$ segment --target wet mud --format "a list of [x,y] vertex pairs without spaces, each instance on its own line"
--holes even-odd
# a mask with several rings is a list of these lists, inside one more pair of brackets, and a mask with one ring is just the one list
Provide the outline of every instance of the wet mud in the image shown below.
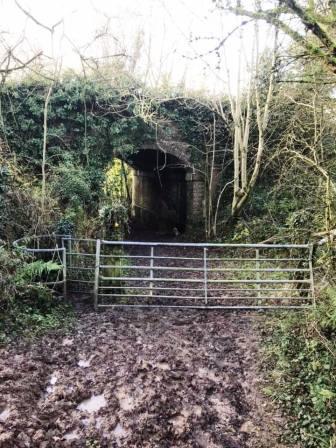
[[259,315],[218,311],[174,310],[159,309],[149,310],[124,310],[116,309],[99,313],[80,311],[74,328],[66,334],[56,333],[47,335],[33,343],[21,343],[1,349],[0,376],[0,447],[161,447],[241,448],[248,447],[281,447],[276,440],[281,427],[281,420],[261,392],[263,379],[259,369],[261,336],[253,323]]

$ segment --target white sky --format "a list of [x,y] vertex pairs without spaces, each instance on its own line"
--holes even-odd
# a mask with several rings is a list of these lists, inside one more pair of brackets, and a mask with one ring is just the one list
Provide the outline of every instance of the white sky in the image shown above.
[[[217,58],[213,55],[193,59],[198,55],[206,53],[217,45],[218,41],[228,34],[243,19],[232,16],[222,17],[220,12],[214,9],[211,0],[18,0],[22,6],[41,22],[50,27],[63,18],[65,23],[56,30],[54,41],[54,56],[62,58],[63,67],[80,68],[79,59],[71,42],[87,56],[101,57],[117,52],[124,48],[129,55],[133,56],[135,42],[140,33],[143,39],[143,44],[140,53],[140,59],[136,67],[137,72],[143,75],[149,66],[148,80],[153,86],[164,75],[168,76],[173,83],[177,83],[184,77],[187,87],[195,89],[204,89],[210,92],[226,90],[227,75],[222,63],[220,70],[216,70]],[[41,50],[47,55],[51,55],[50,34],[24,15],[13,0],[0,0],[1,13],[0,18],[0,29],[3,39],[7,42],[16,42],[21,36],[25,36],[24,48],[27,53]],[[231,77],[233,84],[237,74],[239,41],[237,32],[227,41],[225,49]],[[247,56],[251,51],[253,37],[252,24],[244,27],[244,46]],[[268,26],[260,26],[261,49],[271,43]],[[87,45],[99,31],[106,28],[108,23],[109,36],[98,40],[87,48]],[[191,42],[196,37],[202,38]]]

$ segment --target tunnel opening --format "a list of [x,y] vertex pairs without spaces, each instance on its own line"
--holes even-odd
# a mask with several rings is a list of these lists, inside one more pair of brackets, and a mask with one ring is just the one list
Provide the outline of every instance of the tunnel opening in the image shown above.
[[161,233],[180,233],[185,232],[187,216],[187,188],[186,179],[187,173],[190,169],[184,162],[174,155],[159,150],[145,149],[138,152],[127,159],[127,163],[132,169],[131,205],[132,227],[133,231],[141,231],[148,230]]

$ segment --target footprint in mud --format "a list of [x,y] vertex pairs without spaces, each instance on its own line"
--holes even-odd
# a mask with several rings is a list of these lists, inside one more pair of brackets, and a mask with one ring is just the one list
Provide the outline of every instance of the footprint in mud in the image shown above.
[[0,414],[0,422],[2,422],[2,423],[6,421],[10,415],[10,410],[7,408],[5,408]]
[[170,367],[168,363],[164,362],[160,362],[156,364],[157,367],[162,370],[170,370]]
[[219,448],[219,445],[213,443],[212,440],[211,435],[207,433],[200,433],[195,435],[195,439],[197,443],[200,448]]
[[169,420],[169,424],[170,422],[173,426],[174,430],[175,433],[180,434],[184,433],[186,431],[187,427],[187,422],[189,415],[188,413],[182,413],[170,419]]
[[218,398],[220,397],[212,397],[211,396],[210,401],[217,414],[218,418],[221,422],[226,424],[230,422],[231,419],[235,419],[237,416],[236,410],[232,407],[229,401],[229,400]]
[[55,389],[55,384],[56,384],[58,380],[58,376],[56,371],[55,373],[53,373],[49,381],[49,385],[46,388],[46,395],[49,394],[53,393]]
[[73,339],[68,338],[64,338],[62,342],[62,345],[65,346],[69,346],[73,345],[73,341],[74,343]]
[[90,366],[90,361],[91,363],[90,359],[88,360],[84,359],[80,359],[77,364],[80,368],[81,367],[85,368]]
[[209,369],[201,367],[198,370],[198,376],[204,379],[210,380],[214,382],[223,382],[223,378],[222,378],[213,371]]
[[80,439],[80,437],[79,433],[75,430],[74,430],[66,433],[63,437],[66,441],[71,441]]
[[107,403],[104,394],[96,395],[93,394],[90,398],[86,399],[80,403],[77,407],[78,410],[90,413],[97,411],[103,407],[105,407]]
[[172,425],[175,433],[180,434],[182,434],[187,431],[188,425],[188,419],[194,417],[198,418],[201,417],[202,413],[202,407],[198,405],[190,405],[185,408],[181,410],[180,414],[179,414],[172,418],[168,420]]
[[120,422],[116,424],[116,426],[112,432],[113,432],[114,436],[118,439],[124,438],[127,437],[128,433],[128,431],[122,426]]
[[116,397],[117,397],[119,401],[119,405],[122,410],[127,411],[133,410],[135,405],[133,398],[129,395],[126,392],[124,388],[121,388],[116,391]]

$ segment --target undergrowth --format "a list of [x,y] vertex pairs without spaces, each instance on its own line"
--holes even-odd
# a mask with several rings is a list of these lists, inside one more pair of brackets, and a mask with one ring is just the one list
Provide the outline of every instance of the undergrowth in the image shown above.
[[306,448],[336,448],[336,289],[329,288],[319,298],[316,309],[306,313],[286,313],[269,321],[266,328],[267,334],[265,345],[266,367],[271,374],[268,378],[269,382],[264,391],[274,399],[282,408],[287,422],[283,437],[283,442]]
[[0,286],[0,343],[5,343],[19,336],[28,337],[35,337],[48,330],[59,328],[66,328],[72,322],[73,314],[71,307],[62,300],[53,296],[51,291],[40,282],[45,276],[56,275],[60,268],[58,264],[52,261],[32,260],[18,251],[0,247],[0,263],[1,267]]
[[16,308],[12,308],[11,313],[5,316],[0,316],[0,344],[8,343],[9,342],[17,337],[32,338],[39,336],[48,331],[62,328],[63,329],[68,328],[73,320],[74,316],[72,308],[70,305],[60,304],[54,302],[47,311],[39,309],[38,307],[25,305]]

